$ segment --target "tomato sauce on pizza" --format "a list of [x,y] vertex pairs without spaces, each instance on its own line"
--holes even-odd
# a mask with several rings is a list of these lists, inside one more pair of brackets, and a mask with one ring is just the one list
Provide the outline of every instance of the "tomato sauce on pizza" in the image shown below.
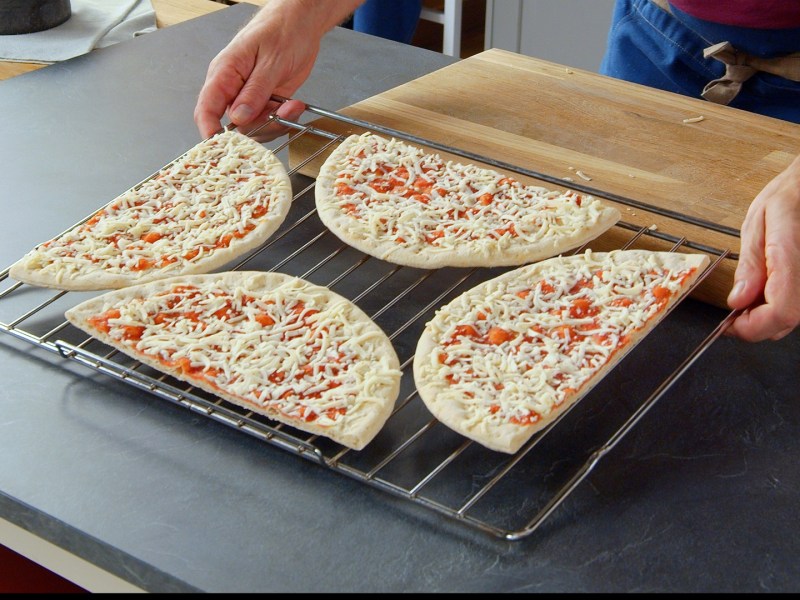
[[265,240],[283,221],[291,202],[291,185],[282,164],[262,144],[234,131],[226,131],[204,141],[137,187],[124,193],[81,224],[55,238],[43,243],[12,267],[12,277],[35,284],[66,289],[95,289],[116,288],[167,276],[211,271]]
[[316,188],[317,207],[324,223],[343,240],[366,252],[396,263],[419,267],[516,265],[555,255],[597,236],[618,220],[619,213],[596,198],[572,191],[550,190],[540,186],[526,185],[515,178],[477,165],[456,163],[400,141],[367,133],[360,136],[350,136],[329,158],[321,169]]
[[91,334],[143,362],[240,405],[292,425],[356,445],[376,433],[394,403],[400,372],[395,352],[384,333],[352,303],[325,288],[282,274],[234,273],[173,278],[110,293],[73,308],[67,315],[69,320]]
[[[441,309],[428,325],[415,358],[415,378],[425,401],[446,418],[459,413],[458,430],[475,433],[482,441],[491,444],[492,428],[507,426],[527,427],[548,422],[595,384],[600,376],[662,319],[665,310],[681,297],[701,272],[706,256],[636,251],[618,251],[606,254],[588,252],[581,256],[553,259],[513,271],[469,291]],[[524,431],[517,439],[531,437]]]

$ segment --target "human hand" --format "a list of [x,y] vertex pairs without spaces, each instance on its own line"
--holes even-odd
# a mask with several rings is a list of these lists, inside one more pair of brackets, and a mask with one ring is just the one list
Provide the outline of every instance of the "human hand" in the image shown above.
[[287,119],[296,119],[306,109],[300,101],[293,101],[282,104],[270,99],[273,94],[290,98],[310,74],[319,51],[321,38],[328,29],[345,17],[353,2],[328,3],[291,0],[270,0],[211,62],[194,111],[194,119],[201,135],[205,138],[220,130],[222,116],[228,111],[231,122],[241,129],[252,129],[265,122],[273,111],[278,110],[278,115]]
[[786,336],[800,324],[800,303],[797,296],[800,291],[800,155],[788,168],[773,179],[756,197],[750,206],[741,228],[741,246],[739,262],[734,277],[734,285],[728,299],[729,307],[744,310],[733,322],[726,333],[747,341],[778,340]]

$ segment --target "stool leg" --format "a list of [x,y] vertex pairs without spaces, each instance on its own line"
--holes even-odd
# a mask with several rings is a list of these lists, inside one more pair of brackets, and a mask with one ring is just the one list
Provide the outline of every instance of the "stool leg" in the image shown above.
[[445,0],[444,11],[443,53],[450,56],[460,57],[461,49],[461,36],[462,24],[463,0]]

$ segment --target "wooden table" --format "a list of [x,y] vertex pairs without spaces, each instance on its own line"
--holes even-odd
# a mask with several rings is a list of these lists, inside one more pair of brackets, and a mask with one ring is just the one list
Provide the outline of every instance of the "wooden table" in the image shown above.
[[[667,250],[679,239],[735,253],[739,250],[738,232],[752,198],[793,159],[800,144],[800,126],[782,121],[497,49],[491,49],[344,109],[343,115],[414,135],[428,140],[550,175],[545,187],[589,188],[618,207],[627,223],[668,236],[664,241],[647,238],[641,242],[652,249]],[[696,297],[724,308],[738,258],[732,253],[699,288]],[[304,163],[318,148],[304,137],[292,146],[292,164],[305,164],[301,172],[313,177],[326,154]],[[591,243],[594,250],[617,248],[627,242],[629,232],[616,228]],[[321,119],[318,126],[339,133],[350,133],[361,129]],[[490,106],[475,99],[475,90],[486,94]]]
[[[164,28],[203,15],[226,8],[226,4],[213,0],[151,0],[156,16],[156,23],[159,28]],[[23,62],[0,61],[0,81],[47,66],[46,64]],[[262,5],[265,0],[240,0],[255,4]]]

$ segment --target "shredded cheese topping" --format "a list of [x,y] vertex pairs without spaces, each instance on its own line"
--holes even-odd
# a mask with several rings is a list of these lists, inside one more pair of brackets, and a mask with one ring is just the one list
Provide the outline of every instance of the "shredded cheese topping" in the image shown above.
[[349,149],[334,182],[335,194],[331,200],[339,213],[349,216],[348,235],[377,243],[388,240],[400,247],[427,252],[452,252],[469,244],[469,252],[482,256],[500,255],[521,244],[537,244],[564,240],[581,233],[596,223],[605,206],[597,199],[571,191],[563,192],[528,185],[489,169],[448,161],[398,140],[365,133]]
[[672,298],[684,292],[689,278],[696,272],[696,267],[676,271],[664,266],[657,253],[626,254],[620,251],[596,255],[589,251],[566,262],[558,258],[514,271],[516,277],[501,276],[464,293],[438,312],[428,327],[438,350],[423,365],[422,373],[426,381],[435,381],[438,386],[437,403],[456,403],[464,409],[466,429],[511,423],[523,426],[532,425],[559,408],[567,398],[574,397],[597,372],[629,345],[632,335],[652,322]]
[[134,356],[146,356],[188,379],[200,380],[263,413],[276,412],[289,419],[329,428],[369,411],[370,404],[381,403],[401,374],[386,350],[384,333],[370,320],[356,316],[352,304],[320,287],[301,280],[290,280],[267,292],[251,293],[245,288],[210,280],[202,284],[172,284],[161,292],[145,297],[137,297],[106,305],[103,310],[89,319],[89,326],[109,336],[119,345],[126,346]]
[[155,272],[162,276],[178,273],[197,272],[197,266],[220,250],[246,239],[254,229],[292,197],[287,179],[276,178],[276,172],[285,173],[278,159],[259,143],[235,131],[226,131],[202,142],[136,189],[125,192],[85,222],[62,235],[40,245],[25,257],[25,268],[52,275],[53,281],[60,282],[91,273],[123,274],[138,281]]

